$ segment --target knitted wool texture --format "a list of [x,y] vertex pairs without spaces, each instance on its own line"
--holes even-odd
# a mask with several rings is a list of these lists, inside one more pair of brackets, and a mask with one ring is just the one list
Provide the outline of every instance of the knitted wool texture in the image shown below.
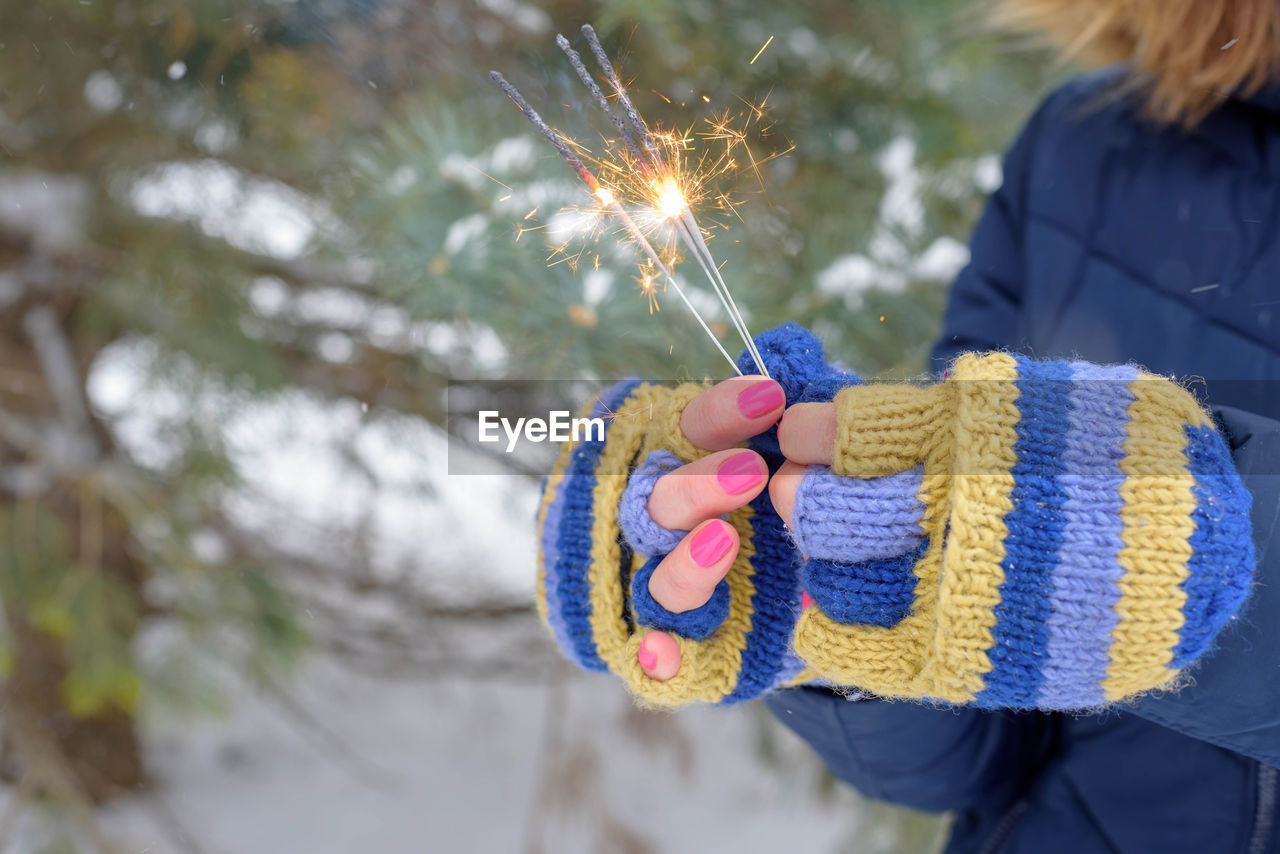
[[[826,547],[835,560],[812,561],[805,566],[806,586],[814,602],[798,623],[794,648],[816,671],[834,682],[859,686],[882,696],[932,699],[997,708],[1081,709],[1095,707],[1172,683],[1181,669],[1201,655],[1246,599],[1256,558],[1249,530],[1249,497],[1232,466],[1227,445],[1195,398],[1175,383],[1132,367],[1032,361],[1004,353],[962,356],[952,367],[946,381],[934,386],[879,385],[850,388],[837,395],[838,438],[832,471],[862,485],[857,489],[819,484],[824,472],[809,473],[799,495],[822,493],[816,514],[797,503],[797,540]],[[920,519],[914,549],[895,558],[864,558],[867,536],[840,540],[834,519],[842,515],[899,533],[908,518]],[[920,469],[917,516],[891,480]],[[876,481],[890,499],[877,511],[866,507]],[[876,607],[859,608],[849,602],[861,596],[875,599]]]
[[[673,389],[630,381],[614,386],[588,413],[610,418],[606,439],[566,446],[546,488],[540,516],[539,608],[565,654],[587,668],[615,671],[641,700],[658,705],[742,701],[774,688],[816,678],[892,697],[925,698],[991,707],[1074,709],[1098,706],[1166,684],[1207,649],[1247,596],[1254,560],[1248,520],[1249,498],[1232,466],[1227,447],[1196,400],[1173,382],[1132,368],[1060,362],[1037,363],[1002,353],[961,357],[938,386],[860,385],[856,377],[827,367],[816,337],[790,324],[756,340],[789,403],[836,399],[839,432],[834,464],[811,469],[797,493],[794,537],[810,559],[801,559],[765,494],[726,517],[741,535],[740,553],[711,604],[672,616],[647,597],[647,575],[682,534],[655,527],[644,508],[657,476],[702,454],[678,429],[683,406],[706,387],[690,383]],[[667,683],[647,679],[635,658],[641,636],[654,626],[671,630],[681,649],[681,670]],[[773,429],[749,442],[775,470],[781,461]],[[797,622],[801,586],[813,599]]]
[[852,563],[884,558],[894,558],[915,548],[924,534],[920,524],[926,508],[918,495],[924,470],[918,466],[909,471],[878,478],[850,478],[837,475],[824,466],[813,466],[802,480],[795,496],[794,516],[798,523],[792,533],[797,546],[808,558]]
[[648,501],[658,480],[664,475],[682,466],[685,462],[667,450],[657,450],[650,453],[631,474],[619,506],[619,524],[628,544],[637,554],[664,555],[674,549],[690,531],[666,528],[656,523],[648,513]]
[[[584,668],[614,671],[641,701],[664,707],[694,702],[735,703],[776,688],[813,678],[791,648],[794,627],[801,610],[800,559],[766,492],[724,518],[740,533],[739,553],[710,603],[681,615],[666,611],[648,595],[648,579],[659,560],[687,533],[660,528],[647,516],[647,500],[658,477],[672,468],[707,454],[686,440],[678,424],[685,405],[708,385],[686,383],[673,389],[629,380],[608,390],[586,413],[607,419],[604,441],[592,438],[564,447],[546,486],[540,511],[539,610],[566,655]],[[858,379],[827,367],[818,338],[790,324],[755,339],[771,375],[782,384],[789,403],[826,398]],[[672,632],[681,650],[680,673],[664,683],[649,679],[640,668],[635,653],[645,632],[655,627]],[[747,444],[764,457],[772,473],[782,462],[774,429]],[[744,373],[754,369],[746,354],[740,361]]]
[[680,613],[671,612],[659,604],[649,593],[648,585],[654,571],[663,558],[676,548],[689,531],[663,527],[653,520],[648,511],[648,501],[659,478],[685,463],[666,450],[655,450],[631,474],[619,505],[619,525],[626,542],[636,554],[652,556],[632,577],[630,596],[637,624],[674,633],[696,640],[703,640],[710,636],[729,614],[730,595],[727,581],[721,581],[716,587],[710,600],[702,606]]

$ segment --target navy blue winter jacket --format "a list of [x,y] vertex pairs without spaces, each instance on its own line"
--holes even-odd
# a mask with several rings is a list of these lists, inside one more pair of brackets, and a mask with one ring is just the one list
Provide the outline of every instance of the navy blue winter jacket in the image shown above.
[[1193,132],[1154,126],[1137,118],[1132,100],[1108,98],[1113,72],[1080,79],[1048,97],[1006,156],[1003,186],[992,197],[971,241],[972,259],[955,281],[935,357],[939,365],[964,350],[1014,349],[1042,358],[1078,357],[1103,364],[1135,361],[1161,374],[1203,378],[1208,401],[1231,438],[1236,463],[1253,495],[1253,524],[1261,565],[1248,609],[1193,672],[1194,684],[1175,694],[1152,697],[1101,715],[998,713],[875,700],[854,702],[812,687],[785,692],[768,700],[776,716],[811,744],[836,775],[869,796],[932,811],[956,811],[948,854],[1179,854],[1280,852],[1277,770],[1280,765],[1280,536],[1275,535],[1280,498],[1280,308],[1280,86],[1224,105]]

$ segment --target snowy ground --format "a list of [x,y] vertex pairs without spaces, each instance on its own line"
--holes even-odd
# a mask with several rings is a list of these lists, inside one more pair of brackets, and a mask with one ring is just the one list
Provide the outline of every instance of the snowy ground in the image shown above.
[[[689,709],[676,715],[637,711],[612,679],[569,672],[541,683],[482,680],[391,681],[363,676],[317,659],[300,681],[299,699],[343,745],[318,748],[314,738],[271,704],[245,696],[224,720],[152,724],[147,738],[167,809],[196,843],[184,843],[158,825],[154,798],[141,797],[109,809],[102,825],[123,851],[153,854],[292,854],[539,852],[908,851],[896,842],[900,829],[845,788],[824,789],[815,759],[759,707]],[[19,850],[37,850],[42,827],[36,813],[27,813],[19,832]]]

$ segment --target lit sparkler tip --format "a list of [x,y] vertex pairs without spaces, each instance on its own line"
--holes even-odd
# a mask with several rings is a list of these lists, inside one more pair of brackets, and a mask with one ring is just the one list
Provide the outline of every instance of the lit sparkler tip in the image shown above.
[[668,178],[657,188],[656,195],[657,206],[663,217],[670,219],[681,216],[687,206],[685,196],[675,179]]
[[[672,275],[671,268],[675,258],[664,262],[615,196],[613,189],[601,185],[583,157],[598,167],[613,169],[624,182],[622,192],[639,190],[643,197],[645,183],[655,210],[674,225],[676,233],[702,269],[762,373],[768,373],[751,338],[744,321],[707,248],[705,238],[695,221],[685,187],[680,184],[682,155],[691,141],[669,133],[654,135],[638,113],[592,26],[587,24],[580,29],[621,109],[616,111],[567,39],[558,34],[555,41],[565,54],[580,79],[596,99],[602,111],[612,120],[634,162],[636,185],[625,184],[628,177],[613,161],[593,161],[588,152],[550,127],[516,89],[497,71],[490,72],[489,79],[499,85],[526,117],[555,148],[607,210],[614,215],[663,277],[663,286],[671,284],[683,303],[737,375],[743,373]],[[651,312],[658,311],[655,276],[651,272],[640,285],[648,298]],[[723,172],[724,155],[706,173],[713,175]],[[698,194],[701,178],[691,177],[693,191]],[[575,266],[579,256],[563,259]],[[726,132],[717,128],[717,138],[726,138]],[[671,156],[674,167],[665,161]]]

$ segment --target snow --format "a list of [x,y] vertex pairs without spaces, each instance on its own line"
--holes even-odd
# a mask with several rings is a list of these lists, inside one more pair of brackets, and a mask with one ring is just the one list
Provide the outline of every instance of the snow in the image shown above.
[[210,159],[164,163],[150,170],[131,184],[128,197],[137,211],[143,215],[191,221],[211,235],[222,237],[238,248],[282,258],[293,258],[302,254],[319,226],[335,228],[336,218],[316,202],[279,182],[247,175],[219,160]]
[[[970,259],[967,245],[949,236],[938,237],[921,253],[915,246],[924,230],[924,208],[921,196],[922,177],[916,163],[915,145],[908,136],[899,136],[881,150],[877,161],[886,182],[876,226],[865,253],[850,253],[837,257],[815,275],[815,289],[821,294],[842,299],[848,309],[855,310],[861,307],[867,293],[875,290],[894,293],[902,292],[912,281],[949,282]],[[979,186],[999,180],[999,161],[981,157],[974,166],[973,181]]]
[[108,113],[119,107],[123,100],[123,88],[113,75],[105,69],[100,69],[90,74],[86,79],[83,92],[86,100],[94,110],[103,113]]
[[481,238],[487,229],[488,219],[484,214],[476,213],[453,222],[447,230],[442,250],[449,255],[456,255]]
[[479,5],[495,15],[504,18],[514,26],[531,34],[541,34],[549,31],[551,27],[551,18],[546,12],[534,5],[513,0],[479,0]]
[[968,246],[952,237],[943,236],[936,239],[915,261],[912,270],[915,278],[946,283],[953,279],[969,261],[970,253]]
[[[269,700],[244,692],[221,720],[149,720],[144,737],[165,802],[181,826],[210,854],[351,854],[362,851],[394,854],[550,851],[569,853],[627,849],[620,840],[633,837],[653,851],[845,850],[852,840],[870,836],[864,803],[847,788],[822,794],[817,759],[758,706],[691,708],[674,714],[638,711],[612,677],[565,672],[555,679],[395,680],[368,676],[320,658],[298,681],[297,702],[318,718],[343,747],[319,750],[316,738]],[[103,812],[103,827],[127,852],[188,854],[155,820],[153,794],[121,802]],[[20,850],[32,850],[41,826],[29,810],[19,830]],[[777,740],[775,760],[765,761],[757,748],[766,732]]]
[[89,375],[89,399],[112,426],[120,446],[143,465],[165,467],[182,449],[166,426],[189,417],[195,393],[208,415],[203,422],[219,426],[229,457],[245,486],[227,498],[227,511],[247,530],[257,533],[284,552],[309,561],[354,565],[368,562],[376,578],[410,578],[414,587],[440,604],[532,602],[536,484],[518,477],[450,474],[451,454],[455,471],[482,471],[484,466],[462,447],[449,448],[450,439],[440,429],[419,418],[386,412],[370,413],[354,399],[328,400],[301,390],[288,390],[264,400],[243,398],[170,361],[167,376],[156,374],[157,349],[149,341],[132,339],[115,344],[100,355]]
[[44,172],[11,170],[0,172],[0,227],[15,235],[26,236],[43,249],[77,248],[84,240],[86,212],[89,208],[90,193],[87,182],[83,179]]
[[1002,182],[1002,167],[1000,159],[997,155],[989,154],[981,157],[976,160],[974,168],[974,181],[976,186],[981,192],[989,194],[998,189]]
[[582,276],[583,296],[583,302],[589,306],[598,305],[607,298],[613,289],[614,275],[611,271],[603,269],[593,269],[588,271]]
[[969,261],[969,251],[966,245],[952,238],[944,236],[936,239],[905,269],[892,263],[882,263],[860,254],[851,254],[838,257],[816,275],[815,287],[820,294],[842,298],[847,308],[854,311],[862,305],[866,294],[875,290],[894,293],[901,292],[912,281],[928,281],[949,282]]
[[881,201],[879,229],[872,239],[873,252],[877,243],[891,242],[898,245],[880,251],[886,252],[901,251],[900,239],[892,235],[896,229],[911,237],[916,237],[922,232],[924,225],[924,207],[921,197],[921,175],[915,164],[916,150],[914,141],[907,136],[899,136],[886,145],[878,157],[878,163],[886,182],[886,189]]

